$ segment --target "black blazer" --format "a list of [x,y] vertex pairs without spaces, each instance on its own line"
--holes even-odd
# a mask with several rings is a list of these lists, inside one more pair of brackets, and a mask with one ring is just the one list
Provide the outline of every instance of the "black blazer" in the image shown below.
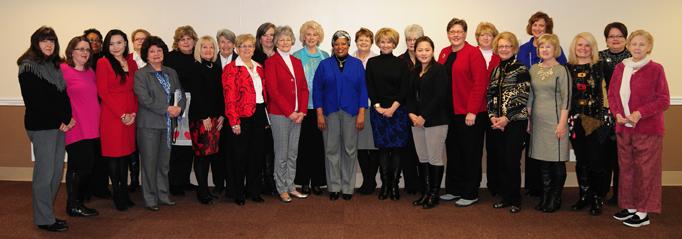
[[212,117],[216,118],[224,114],[224,102],[222,82],[221,78],[222,72],[220,63],[211,62],[202,60],[202,62],[195,62],[192,72],[193,89],[191,101],[191,106],[189,110],[189,119],[192,121],[196,121]]
[[450,101],[449,94],[449,89],[450,85],[445,67],[434,61],[429,70],[421,77],[419,75],[420,67],[414,69],[411,73],[409,83],[407,101],[407,108],[408,112],[424,118],[425,122],[424,126],[427,127],[445,125],[449,123],[449,117],[448,104]]

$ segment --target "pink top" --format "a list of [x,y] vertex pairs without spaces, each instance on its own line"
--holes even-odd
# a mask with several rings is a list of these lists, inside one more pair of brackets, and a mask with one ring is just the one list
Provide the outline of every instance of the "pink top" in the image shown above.
[[[630,98],[628,103],[630,112],[640,111],[641,119],[634,128],[629,128],[622,125],[616,125],[616,132],[621,133],[633,133],[651,135],[664,135],[664,111],[670,106],[670,98],[668,85],[663,67],[658,63],[651,61],[632,74],[630,84]],[[624,63],[619,63],[616,67],[612,76],[608,92],[608,97],[610,109],[614,116],[619,113],[625,117],[620,95],[620,91],[624,68]]]
[[66,132],[65,139],[67,145],[86,139],[100,138],[99,128],[100,122],[100,107],[98,99],[95,72],[91,69],[84,71],[79,71],[63,62],[60,66],[67,86],[66,90],[69,97],[72,109],[72,116],[76,122],[75,126],[70,131]]

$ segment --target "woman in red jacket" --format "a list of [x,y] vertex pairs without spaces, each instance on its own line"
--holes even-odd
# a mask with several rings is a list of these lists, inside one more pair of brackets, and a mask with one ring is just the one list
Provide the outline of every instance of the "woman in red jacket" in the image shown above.
[[642,30],[637,30],[628,37],[626,45],[632,56],[616,66],[612,76],[608,94],[608,100],[611,112],[616,118],[616,129],[619,164],[620,168],[618,204],[623,210],[615,214],[614,218],[623,222],[626,226],[637,227],[650,224],[648,212],[661,213],[661,196],[662,152],[664,128],[664,111],[670,106],[670,96],[663,66],[653,61],[648,57],[653,47],[653,37],[649,32]]
[[[264,201],[260,194],[260,173],[264,163],[263,147],[265,135],[265,127],[269,125],[265,105],[266,93],[263,82],[264,74],[262,66],[252,59],[256,38],[250,34],[242,34],[237,37],[236,42],[239,57],[225,67],[222,75],[222,79],[225,102],[225,113],[232,131],[233,152],[235,156],[230,159],[234,160],[232,170],[232,189],[234,193],[234,200],[237,205],[245,205],[245,191],[255,203]],[[244,189],[244,180],[246,176],[246,191]]]
[[129,159],[136,148],[135,139],[135,132],[136,128],[135,121],[138,106],[136,97],[133,90],[134,75],[137,70],[137,65],[133,59],[128,57],[128,42],[126,34],[118,29],[113,29],[107,34],[104,41],[104,57],[97,60],[96,77],[98,93],[101,100],[101,107],[100,124],[102,152],[103,159],[108,161],[110,178],[112,182],[113,200],[117,210],[124,211],[135,205],[130,199],[127,191],[128,163]]
[[294,182],[298,145],[302,121],[307,112],[308,98],[308,88],[301,61],[289,53],[295,39],[292,29],[288,26],[276,27],[274,39],[276,50],[275,54],[266,60],[267,67],[265,71],[266,91],[269,92],[267,101],[272,127],[275,157],[274,176],[277,190],[281,201],[287,203],[292,200],[290,196],[297,198],[305,198],[309,196],[295,190]]
[[468,206],[478,201],[478,191],[481,179],[481,163],[484,135],[486,129],[489,123],[487,116],[485,99],[487,86],[489,81],[484,58],[480,50],[465,41],[467,33],[467,23],[462,19],[453,18],[447,25],[447,35],[451,45],[443,49],[439,55],[439,63],[445,65],[447,73],[451,80],[452,99],[454,114],[448,128],[447,145],[448,164],[446,175],[446,194],[440,197],[444,200],[457,200],[456,205],[462,207]]

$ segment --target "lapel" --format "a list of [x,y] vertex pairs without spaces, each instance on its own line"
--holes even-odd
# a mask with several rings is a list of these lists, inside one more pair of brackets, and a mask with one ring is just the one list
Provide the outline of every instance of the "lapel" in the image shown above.
[[[275,59],[278,65],[283,68],[285,72],[287,72],[290,77],[294,79],[295,79],[295,77],[290,71],[283,58],[279,53],[278,51],[275,55],[276,58]],[[292,69],[293,67],[293,60],[291,60],[292,55],[289,55],[290,59],[292,63]]]

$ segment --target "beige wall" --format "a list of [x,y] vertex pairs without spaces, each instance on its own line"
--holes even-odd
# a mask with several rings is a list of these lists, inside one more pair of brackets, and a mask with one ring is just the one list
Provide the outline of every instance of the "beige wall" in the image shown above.
[[[0,49],[0,99],[21,99],[16,76],[17,68],[15,60],[28,47],[30,34],[42,24],[55,27],[63,47],[72,36],[82,33],[83,28],[96,27],[104,33],[115,27],[129,33],[140,26],[161,37],[171,44],[174,29],[181,25],[192,25],[200,35],[214,35],[218,28],[228,28],[237,33],[254,33],[259,24],[269,21],[279,25],[289,25],[297,32],[303,22],[310,19],[319,21],[326,31],[322,49],[329,49],[329,37],[334,30],[343,29],[353,32],[363,26],[374,30],[386,26],[393,27],[402,33],[405,26],[414,23],[422,25],[426,34],[433,38],[438,49],[446,46],[445,25],[453,17],[465,18],[469,24],[468,42],[475,43],[474,34],[476,25],[483,20],[494,23],[498,29],[514,32],[523,43],[529,39],[524,30],[528,17],[537,10],[545,11],[553,17],[555,22],[555,31],[559,36],[564,49],[568,49],[573,36],[582,31],[592,32],[598,40],[601,50],[605,47],[602,31],[606,24],[613,21],[622,21],[632,30],[644,28],[651,31],[655,38],[653,58],[665,66],[672,97],[682,97],[682,83],[672,80],[682,78],[682,61],[676,61],[680,54],[677,39],[682,39],[682,33],[671,26],[682,21],[682,1],[667,0],[655,1],[632,1],[612,0],[598,1],[584,0],[562,1],[544,1],[521,0],[513,1],[491,0],[485,1],[463,0],[459,1],[443,0],[409,1],[381,0],[374,1],[358,0],[334,1],[304,0],[291,0],[269,1],[265,0],[153,1],[124,0],[112,1],[96,1],[70,0],[65,1],[35,0],[31,1],[3,1],[0,10],[0,27],[4,37]],[[402,40],[396,52],[404,52],[404,44]]]

